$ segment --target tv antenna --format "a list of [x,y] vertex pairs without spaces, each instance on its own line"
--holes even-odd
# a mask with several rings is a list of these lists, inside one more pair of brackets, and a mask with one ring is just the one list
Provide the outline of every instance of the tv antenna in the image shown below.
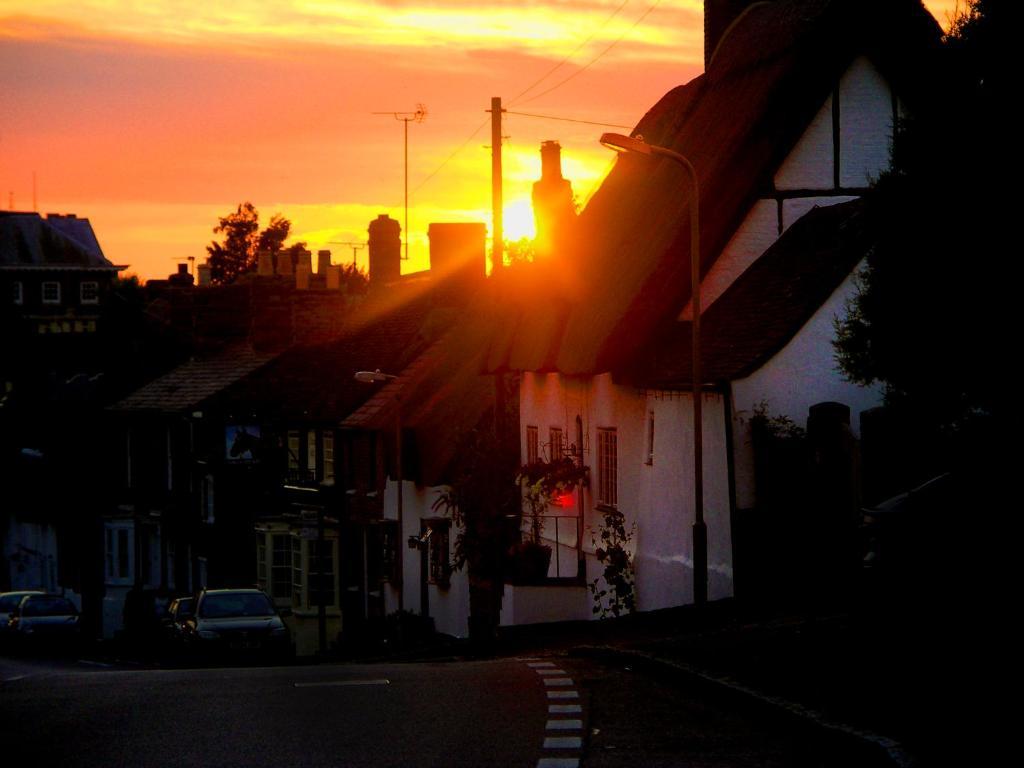
[[405,217],[404,225],[405,229],[405,260],[409,259],[408,199],[408,127],[410,122],[422,123],[427,115],[427,108],[420,102],[414,111],[410,112],[392,111],[372,112],[376,115],[392,115],[395,119],[403,122],[404,126],[404,181],[405,203],[404,207]]
[[350,247],[352,248],[353,262],[352,260],[353,268],[357,268],[357,251],[365,248],[367,244],[359,241],[329,241],[329,244],[337,244]]

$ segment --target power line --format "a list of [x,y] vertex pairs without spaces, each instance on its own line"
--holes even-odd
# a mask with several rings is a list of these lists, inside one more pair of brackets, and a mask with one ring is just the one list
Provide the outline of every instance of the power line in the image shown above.
[[476,128],[437,168],[426,177],[414,188],[410,194],[414,195],[435,176],[460,152],[473,140],[483,127],[491,121],[489,117],[480,123]]
[[611,124],[570,118],[519,112],[509,110],[505,110],[505,114],[551,120],[568,122],[605,127],[611,127],[632,130],[633,126],[617,124]]
[[552,74],[560,68],[590,42],[596,35],[599,32],[628,4],[629,0],[623,0],[623,2],[583,41],[578,45],[565,57],[529,86],[511,99],[508,105],[513,106],[515,102],[546,79]]
[[587,70],[598,61],[620,42],[660,4],[660,0],[655,0],[652,4],[623,34],[604,49],[593,59],[575,72],[553,86],[525,100],[523,103],[527,103],[550,93],[556,90]]

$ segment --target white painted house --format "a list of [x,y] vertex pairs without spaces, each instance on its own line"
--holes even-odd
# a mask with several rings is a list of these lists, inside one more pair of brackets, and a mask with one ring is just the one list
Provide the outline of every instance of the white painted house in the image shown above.
[[[849,406],[854,435],[861,412],[880,403],[880,392],[846,383],[837,369],[832,350],[833,321],[855,289],[854,278],[868,246],[859,198],[888,166],[894,127],[920,81],[939,28],[918,2],[859,2],[807,0],[744,3],[708,1],[706,6],[706,73],[667,94],[642,120],[632,134],[679,152],[693,162],[700,185],[704,513],[708,528],[709,599],[733,595],[732,516],[756,502],[749,419],[758,404],[803,425],[811,405],[831,400]],[[572,534],[557,536],[562,560],[581,554],[586,570],[576,584],[505,589],[504,624],[592,617],[592,598],[581,584],[600,575],[589,532],[599,524],[601,505],[615,505],[635,528],[634,549],[639,610],[650,610],[690,603],[693,595],[693,459],[689,218],[691,183],[678,163],[623,154],[579,219],[578,241],[566,248],[561,265],[548,265],[532,296],[520,302],[512,333],[494,343],[488,364],[492,372],[520,371],[521,459],[575,451],[590,468],[590,486],[573,507],[555,511],[578,519]]]

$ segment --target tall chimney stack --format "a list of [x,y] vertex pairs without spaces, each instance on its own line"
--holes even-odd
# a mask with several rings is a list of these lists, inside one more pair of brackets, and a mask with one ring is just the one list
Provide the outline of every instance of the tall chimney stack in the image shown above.
[[550,256],[564,246],[569,236],[576,217],[571,182],[562,176],[559,141],[542,141],[541,146],[542,174],[541,179],[533,184],[532,193],[532,201],[536,231],[535,245],[537,254],[542,257]]
[[399,222],[384,214],[380,214],[377,219],[371,222],[368,229],[369,235],[369,278],[372,286],[397,281],[400,277],[401,245],[401,228]]

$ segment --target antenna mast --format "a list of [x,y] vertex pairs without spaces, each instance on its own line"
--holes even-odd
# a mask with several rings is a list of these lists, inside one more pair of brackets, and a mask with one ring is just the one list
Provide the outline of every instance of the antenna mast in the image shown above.
[[404,179],[405,241],[405,251],[404,260],[409,260],[409,236],[408,213],[408,126],[410,121],[420,123],[424,121],[427,115],[426,106],[420,103],[413,112],[401,112],[397,111],[385,112],[373,112],[372,114],[384,115],[391,114],[395,119],[403,122],[404,126]]

